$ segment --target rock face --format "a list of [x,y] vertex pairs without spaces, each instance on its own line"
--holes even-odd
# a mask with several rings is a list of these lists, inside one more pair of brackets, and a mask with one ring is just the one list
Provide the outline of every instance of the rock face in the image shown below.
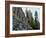
[[28,25],[28,20],[25,16],[23,11],[22,8],[18,7],[14,7],[13,10],[13,30],[18,30],[16,31],[21,30],[31,30],[32,29],[31,25]]
[[13,25],[13,30],[17,30],[15,31],[22,30],[31,30],[33,28],[27,25],[21,21],[18,20],[14,17],[13,16],[14,21],[13,19],[13,23],[14,27]]

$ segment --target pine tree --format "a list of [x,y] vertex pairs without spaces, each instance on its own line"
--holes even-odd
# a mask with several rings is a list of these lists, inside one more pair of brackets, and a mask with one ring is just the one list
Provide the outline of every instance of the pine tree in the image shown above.
[[40,24],[38,20],[38,14],[36,10],[35,12],[35,24],[34,28],[37,29],[41,28],[40,27]]
[[34,26],[34,20],[32,15],[31,10],[27,10],[26,8],[27,19],[28,17],[28,23],[30,26],[30,28],[31,26],[33,30]]

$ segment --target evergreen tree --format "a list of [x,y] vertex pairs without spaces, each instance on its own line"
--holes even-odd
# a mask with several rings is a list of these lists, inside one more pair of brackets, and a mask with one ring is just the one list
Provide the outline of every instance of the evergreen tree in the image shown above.
[[[34,28],[34,20],[32,15],[31,10],[27,10],[26,8],[27,19],[28,17],[28,23],[30,26],[30,27]],[[30,20],[30,18],[31,18],[31,19]]]
[[40,29],[40,24],[38,20],[38,15],[36,10],[35,13],[35,24],[34,28],[36,29]]
[[28,20],[29,25],[33,28],[34,28],[34,21],[31,10],[29,10],[28,13],[30,13],[30,18],[32,19]]

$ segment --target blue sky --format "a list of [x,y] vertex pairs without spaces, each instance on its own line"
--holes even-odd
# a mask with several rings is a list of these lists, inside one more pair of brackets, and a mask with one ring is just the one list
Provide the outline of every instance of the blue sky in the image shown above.
[[[26,9],[31,10],[32,15],[35,20],[35,11],[37,11],[38,15],[38,20],[40,23],[40,8],[28,8]],[[23,9],[25,15],[26,17],[26,11],[25,13],[26,8],[23,7],[22,9]]]

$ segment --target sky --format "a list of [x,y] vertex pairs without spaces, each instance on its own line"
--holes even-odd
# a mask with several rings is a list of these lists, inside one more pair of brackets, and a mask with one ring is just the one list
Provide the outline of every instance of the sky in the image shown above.
[[[35,11],[37,11],[38,16],[38,20],[40,23],[40,8],[30,8],[30,7],[26,9],[31,10],[32,15],[35,20]],[[26,11],[25,13],[26,8],[22,7],[23,10],[26,17]]]

